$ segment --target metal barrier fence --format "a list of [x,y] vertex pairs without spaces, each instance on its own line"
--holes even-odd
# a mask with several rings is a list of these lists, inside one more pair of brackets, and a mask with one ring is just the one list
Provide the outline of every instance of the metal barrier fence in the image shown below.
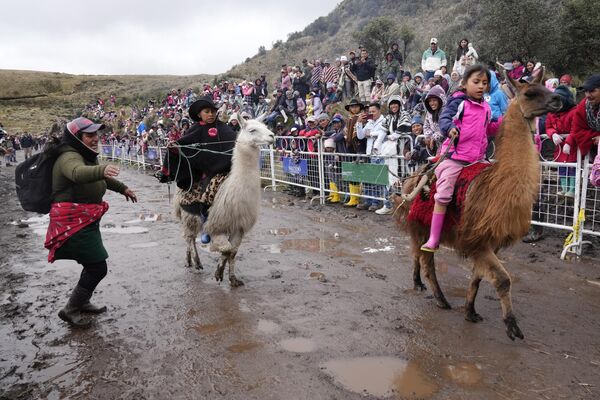
[[[356,198],[381,208],[385,204],[390,188],[393,183],[410,175],[415,169],[404,156],[405,151],[412,151],[416,143],[408,134],[398,140],[396,155],[389,156],[340,153],[325,151],[323,139],[300,137],[277,137],[275,144],[261,149],[260,166],[261,178],[266,184],[264,189],[271,188],[274,192],[280,187],[296,189],[294,194],[305,196],[312,202],[317,200],[322,204],[339,196],[340,203]],[[583,240],[583,235],[600,236],[600,189],[589,184],[590,156],[582,158],[578,151],[577,163],[562,163],[551,161],[541,161],[540,189],[537,201],[533,208],[531,224],[570,232],[561,255],[563,259],[569,254],[582,255],[583,244],[590,243]],[[101,157],[137,166],[141,168],[160,169],[166,149],[162,147],[141,147],[110,144],[102,146]]]

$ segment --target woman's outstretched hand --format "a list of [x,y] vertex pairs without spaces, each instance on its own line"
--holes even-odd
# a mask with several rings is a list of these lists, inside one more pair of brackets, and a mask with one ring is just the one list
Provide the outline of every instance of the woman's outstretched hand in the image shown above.
[[104,170],[104,176],[105,178],[109,178],[118,176],[120,169],[118,166],[112,165],[109,164],[108,166],[107,164]]
[[134,203],[138,202],[137,201],[137,197],[135,193],[130,189],[129,188],[125,190],[123,194],[125,196],[127,201],[131,200]]

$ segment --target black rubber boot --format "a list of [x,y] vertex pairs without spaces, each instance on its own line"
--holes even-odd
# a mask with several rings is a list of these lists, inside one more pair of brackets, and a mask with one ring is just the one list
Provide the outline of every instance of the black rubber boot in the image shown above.
[[90,300],[93,294],[93,292],[86,289],[80,286],[78,286],[81,291],[86,294],[87,298],[87,299],[80,308],[80,311],[85,313],[98,314],[103,313],[107,311],[107,307],[105,306],[100,307],[90,303]]
[[71,326],[81,328],[88,328],[92,322],[82,316],[80,311],[84,304],[89,301],[90,298],[89,291],[77,285],[74,289],[65,307],[59,311],[58,315],[63,321],[68,322]]

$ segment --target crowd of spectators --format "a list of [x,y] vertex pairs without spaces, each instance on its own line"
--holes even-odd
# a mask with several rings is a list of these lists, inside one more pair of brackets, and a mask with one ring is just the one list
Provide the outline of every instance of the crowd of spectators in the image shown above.
[[[357,196],[349,195],[344,204],[385,214],[392,212],[390,205],[374,199],[384,197],[397,178],[434,156],[444,138],[439,127],[439,117],[448,100],[461,90],[461,78],[468,66],[481,62],[475,47],[465,38],[458,42],[455,53],[450,58],[438,46],[438,38],[431,38],[429,47],[424,51],[418,70],[407,68],[395,42],[378,63],[363,46],[333,59],[305,59],[296,65],[290,63],[281,65],[278,78],[270,89],[265,75],[244,80],[222,80],[213,85],[206,83],[196,89],[172,89],[160,100],[149,99],[143,107],[120,103],[114,94],[85,107],[83,115],[101,121],[109,127],[102,139],[103,144],[117,143],[128,151],[144,152],[148,146],[162,146],[181,137],[190,125],[187,109],[199,96],[210,96],[219,107],[218,118],[239,130],[239,118],[261,118],[279,137],[295,137],[299,140],[277,140],[277,146],[282,154],[290,156],[296,162],[308,159],[308,177],[289,177],[311,187],[318,172],[316,159],[301,154],[317,152],[320,144],[326,152],[359,155],[362,162],[388,165],[391,172],[388,186],[362,185],[363,194],[372,197],[359,201]],[[500,118],[506,111],[512,92],[494,63],[488,63],[491,77],[485,99],[490,105],[493,120]],[[513,80],[529,81],[541,72],[541,63],[516,56],[501,65]],[[558,127],[554,117],[541,117],[536,122],[536,133],[550,137],[554,149],[565,145],[573,147],[573,142],[568,140],[569,131],[567,126]],[[361,186],[340,180],[340,161],[351,160],[351,156],[328,158],[326,175],[332,194],[341,191],[357,195]],[[547,88],[569,97],[575,105],[576,90],[569,75],[545,80]],[[560,178],[562,195],[572,198],[571,171],[564,170]],[[31,143],[30,135],[23,134],[1,139],[15,148]],[[310,190],[294,187],[289,190],[297,196],[310,196]],[[401,168],[395,156],[403,156],[409,169]],[[331,195],[329,202],[343,202],[339,195]],[[492,141],[488,155],[492,156],[494,147]]]

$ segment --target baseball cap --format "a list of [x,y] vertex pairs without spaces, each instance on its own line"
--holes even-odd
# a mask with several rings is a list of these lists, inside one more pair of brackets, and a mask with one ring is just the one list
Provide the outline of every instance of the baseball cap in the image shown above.
[[88,119],[83,117],[79,117],[67,123],[67,128],[71,134],[75,135],[80,132],[89,133],[93,133],[99,130],[104,128],[106,126],[103,124],[96,124],[92,121]]
[[591,76],[587,78],[583,85],[584,92],[585,91],[592,91],[597,88],[600,87],[600,74],[596,74]]
[[431,37],[430,44],[436,44],[438,43],[438,39],[434,37],[432,39]]

